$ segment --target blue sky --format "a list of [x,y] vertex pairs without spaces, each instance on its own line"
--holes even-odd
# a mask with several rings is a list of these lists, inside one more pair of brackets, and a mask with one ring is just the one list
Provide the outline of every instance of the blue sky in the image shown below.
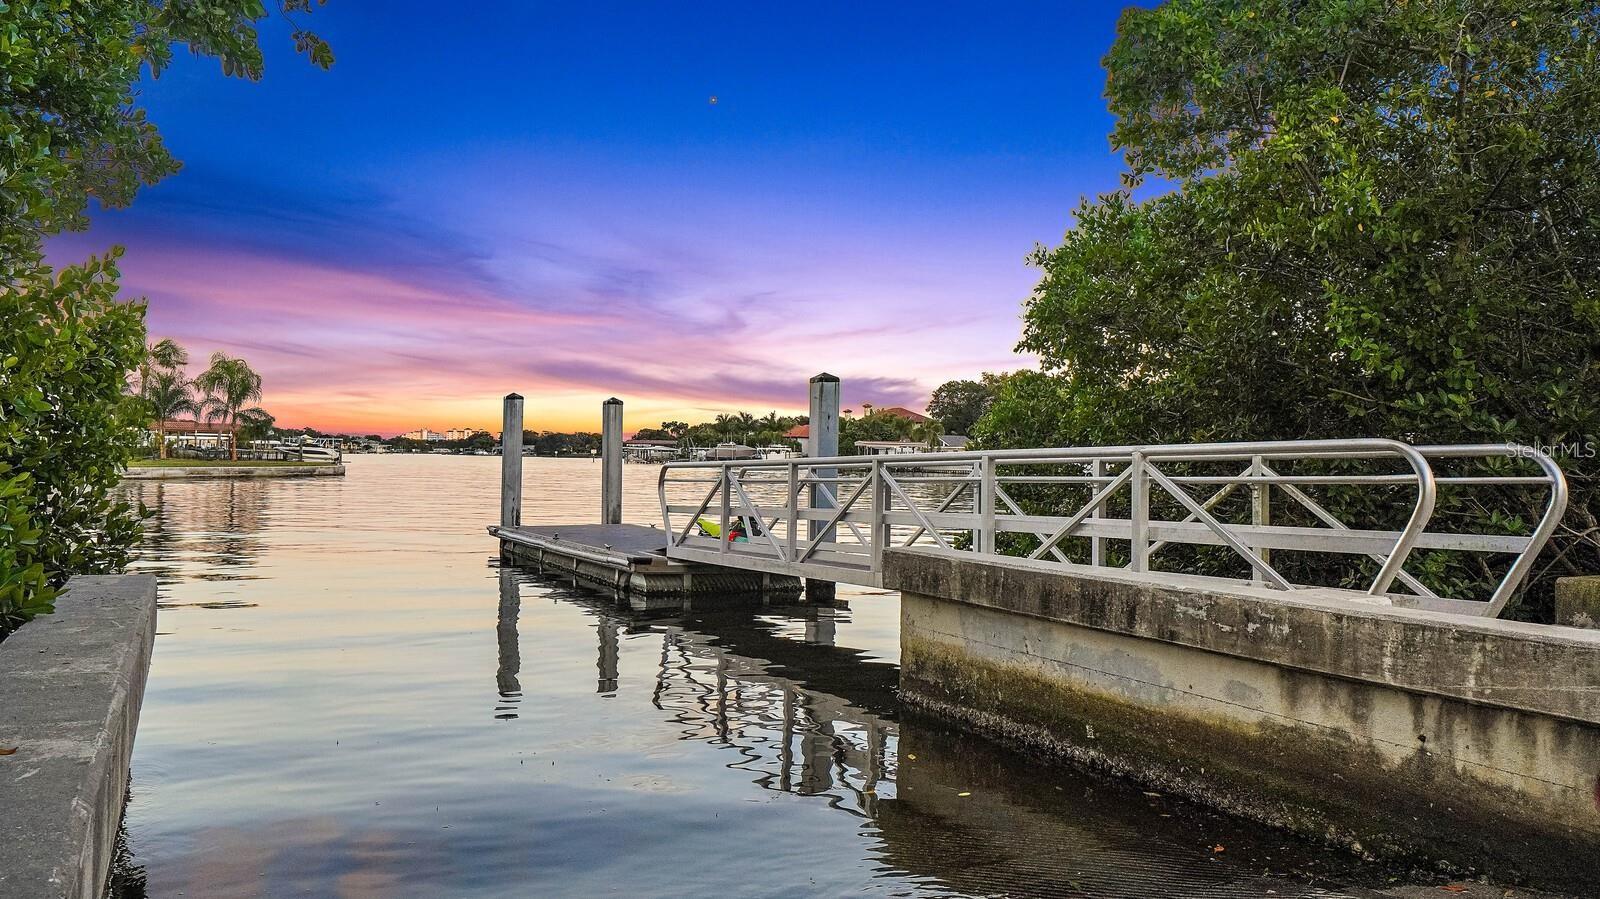
[[149,297],[152,334],[177,337],[199,355],[218,349],[245,354],[266,376],[266,406],[286,424],[381,432],[493,422],[502,392],[524,392],[537,427],[592,426],[599,400],[615,393],[629,402],[629,428],[732,409],[800,409],[807,376],[826,369],[844,377],[846,402],[920,404],[940,381],[1030,364],[1013,353],[1022,301],[1036,277],[1023,261],[1036,242],[1058,242],[1080,197],[1117,188],[1122,163],[1109,149],[1102,60],[1122,4],[729,5],[366,2],[334,0],[305,20],[333,44],[338,62],[324,73],[293,57],[285,28],[267,26],[268,72],[260,84],[222,78],[217,63],[185,55],[142,97],[185,170],[141,195],[132,209],[98,214],[90,233],[60,238],[53,250],[65,257],[124,243],[126,287]]

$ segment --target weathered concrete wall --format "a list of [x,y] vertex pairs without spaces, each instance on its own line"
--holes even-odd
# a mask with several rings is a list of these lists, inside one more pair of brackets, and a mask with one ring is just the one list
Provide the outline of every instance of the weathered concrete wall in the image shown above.
[[55,614],[36,619],[0,645],[0,745],[16,751],[0,757],[0,895],[12,899],[98,899],[103,893],[128,784],[128,768],[153,644],[156,612],[156,579],[148,575],[77,577],[57,602]]
[[1419,611],[1354,601],[1360,594],[1312,590],[1293,594],[1210,580],[906,551],[886,554],[886,584],[902,590],[902,692],[909,701],[972,726],[1232,811],[1376,855],[1428,858],[1501,876],[1566,887],[1600,881],[1600,633]]
[[1556,623],[1569,626],[1600,629],[1600,576],[1562,577],[1556,580],[1554,609]]
[[294,464],[259,466],[232,466],[130,467],[123,474],[124,480],[214,479],[231,478],[312,477],[344,476],[346,467],[341,463],[309,463],[304,465]]

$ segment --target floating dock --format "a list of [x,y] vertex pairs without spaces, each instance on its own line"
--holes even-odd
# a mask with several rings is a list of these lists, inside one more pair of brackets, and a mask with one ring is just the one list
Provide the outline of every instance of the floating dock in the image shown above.
[[666,532],[654,527],[629,524],[592,525],[490,526],[487,531],[499,540],[502,559],[513,564],[527,565],[561,572],[628,598],[634,609],[682,608],[685,600],[793,598],[802,591],[800,578],[695,562],[674,561],[666,557]]

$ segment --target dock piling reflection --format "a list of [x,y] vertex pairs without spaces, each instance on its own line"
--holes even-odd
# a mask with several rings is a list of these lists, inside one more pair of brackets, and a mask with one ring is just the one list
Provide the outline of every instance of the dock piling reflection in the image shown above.
[[496,675],[498,702],[495,709],[497,719],[516,719],[516,705],[521,701],[522,689],[518,676],[520,672],[520,649],[518,627],[520,612],[520,586],[515,570],[503,567],[499,572],[499,600],[496,629],[498,665]]

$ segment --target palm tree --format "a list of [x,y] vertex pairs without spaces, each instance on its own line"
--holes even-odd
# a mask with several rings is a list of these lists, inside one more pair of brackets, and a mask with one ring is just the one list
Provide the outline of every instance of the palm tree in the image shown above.
[[937,420],[931,419],[924,422],[917,423],[912,427],[909,438],[923,443],[930,449],[938,449],[941,444],[941,439],[944,434],[944,428]]
[[265,439],[270,437],[275,423],[275,417],[260,407],[249,407],[238,412],[239,432],[240,439]]
[[167,421],[185,413],[196,414],[200,411],[193,394],[193,386],[176,368],[162,368],[145,375],[142,382],[142,396],[154,420],[158,443],[158,458],[167,458],[166,432],[165,425]]
[[[261,398],[262,378],[241,358],[231,357],[220,351],[212,355],[209,368],[194,380],[195,385],[206,394],[204,403],[209,420],[226,422],[232,432],[247,403]],[[230,438],[230,458],[236,461],[239,456],[236,435]]]
[[752,431],[755,430],[758,420],[751,413],[745,412],[739,412],[736,416],[737,428],[743,442],[749,443]]
[[187,352],[182,346],[170,338],[164,338],[149,347],[148,356],[151,362],[157,367],[167,369],[180,369],[188,365],[189,359]]
[[150,379],[153,371],[158,370],[179,371],[189,364],[188,354],[182,346],[170,338],[164,338],[147,347],[145,355],[139,366],[139,388],[143,393],[145,383]]

